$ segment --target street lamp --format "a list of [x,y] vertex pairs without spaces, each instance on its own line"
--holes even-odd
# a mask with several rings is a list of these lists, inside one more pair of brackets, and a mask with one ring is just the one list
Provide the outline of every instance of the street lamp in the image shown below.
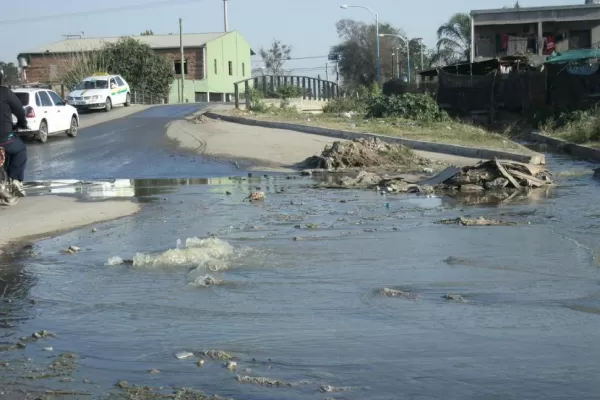
[[339,7],[343,9],[354,8],[360,8],[364,9],[368,11],[375,17],[376,25],[376,47],[377,79],[380,86],[382,85],[381,76],[380,50],[379,36],[381,36],[379,33],[379,21],[378,14],[370,8],[366,6],[352,5],[342,5]]
[[424,47],[423,38],[416,38],[414,39],[419,41],[421,46],[420,45],[421,61],[421,70],[424,70],[424,57],[423,59]]
[[408,83],[412,82],[411,81],[411,77],[410,58],[410,43],[409,39],[406,38],[401,35],[395,34],[379,34],[380,37],[389,36],[396,37],[402,39],[405,43],[407,47],[407,65],[408,71],[407,69],[408,77]]

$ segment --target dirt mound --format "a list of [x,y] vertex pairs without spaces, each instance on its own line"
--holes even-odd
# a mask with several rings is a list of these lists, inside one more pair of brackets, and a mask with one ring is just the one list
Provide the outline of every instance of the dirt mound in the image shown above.
[[330,145],[327,145],[320,155],[307,158],[304,163],[306,168],[332,170],[339,170],[353,168],[388,167],[401,167],[407,169],[415,168],[420,169],[430,164],[429,160],[420,157],[414,153],[411,149],[400,144],[389,144],[384,142],[377,138],[369,139],[355,139],[351,141],[336,141]]

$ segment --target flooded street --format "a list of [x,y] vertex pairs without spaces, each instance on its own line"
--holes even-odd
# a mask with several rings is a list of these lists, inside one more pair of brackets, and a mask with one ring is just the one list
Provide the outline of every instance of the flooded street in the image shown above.
[[[0,349],[0,370],[8,383],[31,385],[49,390],[68,389],[84,394],[64,398],[104,398],[121,379],[136,385],[175,388],[187,387],[236,399],[525,399],[598,399],[600,308],[600,235],[600,182],[592,180],[592,165],[562,156],[547,155],[548,168],[555,174],[556,187],[508,204],[468,206],[447,198],[403,194],[383,196],[374,191],[317,189],[313,179],[257,174],[252,179],[168,180],[135,180],[134,194],[146,205],[138,215],[81,229],[36,243],[28,255],[9,267],[1,278],[0,333],[4,344],[15,344],[19,338],[44,329],[57,335],[28,342],[24,349]],[[518,222],[517,226],[466,227],[434,224],[438,219],[480,216]],[[238,365],[233,370],[201,353],[216,349],[231,354]],[[75,367],[68,363],[48,374],[48,367],[63,353],[76,353]],[[266,202],[249,203],[242,201],[257,186],[266,192]],[[244,377],[266,377],[276,385],[258,385]],[[405,295],[387,296],[383,288],[401,290]],[[446,294],[459,294],[465,301],[445,300]],[[62,254],[70,245],[81,249],[74,254]]]

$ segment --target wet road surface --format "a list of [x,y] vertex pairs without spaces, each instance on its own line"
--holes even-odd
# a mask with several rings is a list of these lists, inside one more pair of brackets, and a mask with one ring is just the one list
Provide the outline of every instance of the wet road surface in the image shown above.
[[134,114],[85,128],[85,120],[93,116],[82,114],[81,121],[83,126],[77,138],[69,138],[65,135],[58,135],[50,137],[47,143],[43,144],[32,141],[27,142],[29,157],[26,180],[71,179],[114,179],[137,178],[173,178],[225,176],[237,170],[229,163],[209,162],[201,156],[181,154],[165,137],[165,125],[171,121],[184,118],[206,106],[201,104],[192,105],[175,105],[155,106]]
[[[9,302],[0,303],[0,333],[7,344],[46,328],[58,336],[28,343],[26,348],[0,352],[0,361],[10,361],[0,376],[53,389],[81,390],[99,398],[121,380],[158,387],[189,387],[241,400],[368,399],[596,399],[599,389],[600,271],[597,266],[600,218],[600,184],[591,178],[591,164],[548,156],[551,171],[584,172],[555,177],[559,186],[515,202],[492,206],[465,206],[448,199],[407,194],[383,196],[371,191],[314,189],[310,180],[275,177],[232,180],[135,180],[132,194],[147,203],[141,214],[81,229],[36,243],[29,255],[1,276],[0,291]],[[435,220],[467,215],[514,221],[520,224],[508,227],[464,227],[434,224]],[[57,372],[46,367],[66,352],[76,352],[78,370],[47,379],[35,377]],[[226,369],[221,361],[207,360],[202,368],[195,363],[211,348],[233,353],[239,366],[235,372]],[[237,382],[236,375],[277,379],[293,386],[268,387]],[[267,194],[266,202],[250,203],[241,200],[259,185]],[[418,298],[386,297],[380,290],[386,287],[417,294]],[[321,384],[347,388],[343,393],[322,393]],[[453,302],[441,298],[446,293],[459,293],[467,302]],[[59,251],[75,244],[82,249],[75,255],[63,255]],[[196,355],[180,361],[174,355],[185,350]],[[119,263],[117,257],[135,260],[133,265]],[[206,286],[205,276],[213,277],[215,284]],[[199,240],[212,232],[218,239]],[[156,367],[160,374],[147,373]]]

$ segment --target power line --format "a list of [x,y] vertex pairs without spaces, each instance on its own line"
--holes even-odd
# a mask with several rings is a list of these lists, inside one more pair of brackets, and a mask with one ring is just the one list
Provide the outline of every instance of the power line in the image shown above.
[[129,10],[138,10],[148,8],[158,7],[177,4],[197,3],[204,0],[162,0],[148,3],[134,5],[109,8],[95,10],[58,14],[54,14],[43,16],[35,16],[26,18],[7,20],[0,20],[0,24],[4,25],[9,24],[16,24],[26,22],[36,22],[40,20],[47,20],[68,18],[93,14],[95,15],[108,13],[121,12]]

